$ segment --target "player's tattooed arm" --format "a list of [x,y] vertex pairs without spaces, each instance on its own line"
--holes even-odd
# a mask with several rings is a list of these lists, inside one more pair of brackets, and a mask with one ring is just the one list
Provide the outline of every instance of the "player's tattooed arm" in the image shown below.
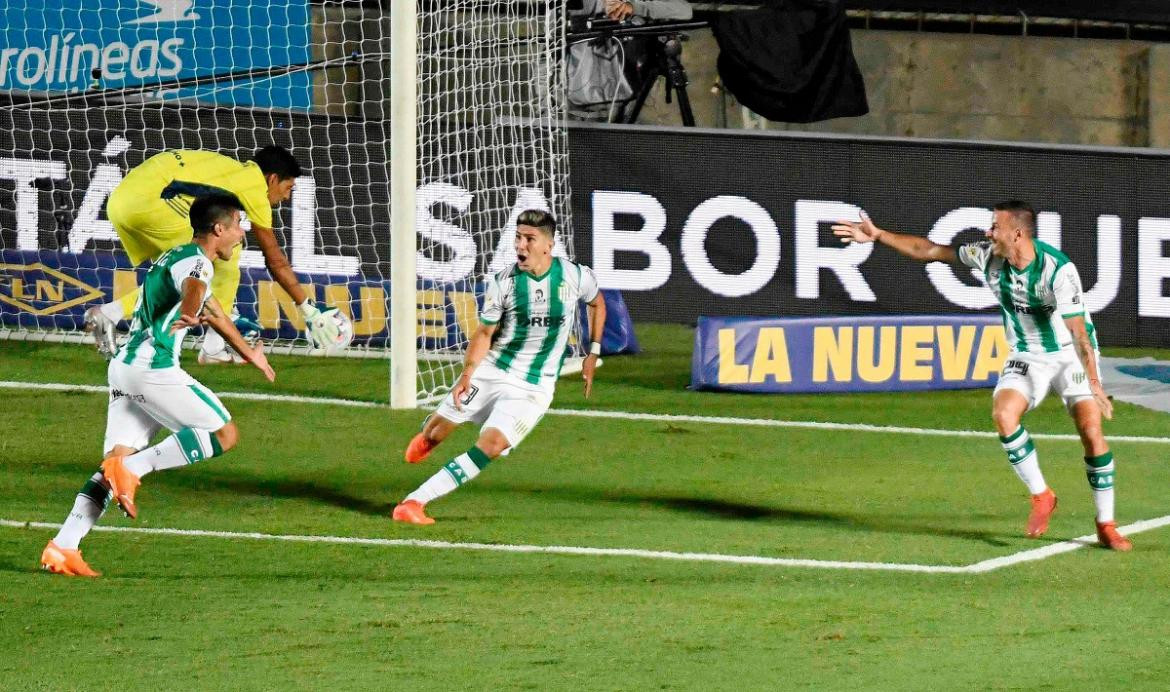
[[202,312],[204,322],[224,337],[225,341],[233,347],[243,358],[263,372],[269,381],[274,381],[275,373],[269,365],[263,351],[262,342],[257,341],[255,345],[249,345],[241,334],[231,318],[214,296],[207,300]]
[[199,325],[204,321],[200,314],[200,305],[206,285],[197,278],[190,277],[185,279],[181,285],[182,291],[180,306],[180,313],[170,327],[171,332]]
[[901,254],[912,259],[924,262],[937,261],[952,264],[958,264],[959,260],[956,250],[949,246],[936,244],[927,238],[907,233],[899,233],[878,227],[863,211],[859,221],[839,220],[831,227],[834,233],[844,244],[857,243],[878,243],[886,245]]
[[471,338],[465,355],[463,371],[452,389],[453,398],[457,410],[462,410],[462,400],[470,388],[471,375],[487,354],[490,348],[493,335],[496,331],[498,325],[481,323]]
[[223,310],[219,307],[217,302],[213,304],[210,300],[204,307],[203,311],[207,318],[218,319],[224,316]]
[[1063,320],[1072,336],[1075,350],[1088,379],[1090,388],[1103,416],[1107,419],[1112,419],[1113,413],[1112,402],[1104,391],[1097,365],[1096,354],[1087,331],[1083,316],[1077,315]]

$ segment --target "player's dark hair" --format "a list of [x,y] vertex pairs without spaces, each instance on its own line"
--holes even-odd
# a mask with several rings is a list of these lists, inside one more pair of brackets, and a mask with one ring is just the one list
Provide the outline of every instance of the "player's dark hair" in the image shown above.
[[197,197],[190,207],[189,218],[195,235],[205,234],[212,231],[216,223],[226,223],[230,218],[233,211],[243,211],[243,207],[236,196],[228,194],[214,194]]
[[267,146],[260,149],[253,155],[252,160],[256,162],[265,175],[274,174],[281,180],[295,178],[302,175],[302,168],[291,152],[281,146]]
[[1016,220],[1024,226],[1030,236],[1035,236],[1037,214],[1032,206],[1026,202],[1016,199],[1010,199],[994,204],[993,211],[1005,211],[1011,213]]
[[517,226],[522,225],[526,225],[540,229],[544,234],[550,238],[555,238],[556,225],[556,221],[552,214],[544,210],[532,209],[521,212],[517,219]]

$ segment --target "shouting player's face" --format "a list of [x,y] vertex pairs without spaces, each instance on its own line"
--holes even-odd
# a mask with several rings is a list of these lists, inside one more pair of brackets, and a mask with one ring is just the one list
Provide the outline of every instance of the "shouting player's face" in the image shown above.
[[517,226],[515,245],[518,263],[521,270],[536,274],[541,274],[548,268],[551,262],[551,254],[553,246],[553,239],[549,237],[541,230],[535,227],[521,224]]
[[215,225],[219,231],[215,252],[216,256],[222,260],[229,260],[236,245],[240,244],[244,237],[244,231],[240,224],[240,214],[239,210],[233,210],[229,219],[225,222],[220,222]]
[[996,210],[994,214],[992,227],[986,232],[986,237],[991,241],[993,254],[1000,257],[1006,257],[1017,238],[1022,236],[1024,231],[1019,222],[1011,212],[1003,210]]

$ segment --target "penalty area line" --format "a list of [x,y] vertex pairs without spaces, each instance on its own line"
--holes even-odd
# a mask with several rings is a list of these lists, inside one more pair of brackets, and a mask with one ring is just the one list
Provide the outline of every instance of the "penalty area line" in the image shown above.
[[[218,538],[328,544],[437,549],[492,552],[615,557],[797,568],[925,573],[932,574],[981,574],[1020,564],[1042,560],[1097,544],[1095,535],[1084,536],[963,566],[853,561],[842,561],[691,552],[682,552],[621,548],[463,542],[417,539],[399,539],[309,535],[289,535],[252,532],[236,532],[187,529],[106,526],[95,526],[92,531],[147,535]],[[1170,525],[1170,515],[1139,521],[1119,528],[1125,535],[1132,535]],[[0,527],[23,529],[60,529],[60,524],[0,519]]]
[[[598,410],[550,408],[547,413],[556,416],[702,424],[825,430],[930,436],[998,439],[997,433],[990,431],[954,430],[868,424],[709,416]],[[357,408],[390,408],[386,403],[338,398],[239,392],[216,392],[221,399],[329,405]],[[106,393],[109,389],[104,386],[57,383],[41,383],[10,381],[0,381],[0,389],[15,389]],[[1111,442],[1128,442],[1162,444],[1170,444],[1170,437],[1110,435],[1106,438]],[[1032,438],[1042,440],[1079,441],[1079,435],[1031,433]]]

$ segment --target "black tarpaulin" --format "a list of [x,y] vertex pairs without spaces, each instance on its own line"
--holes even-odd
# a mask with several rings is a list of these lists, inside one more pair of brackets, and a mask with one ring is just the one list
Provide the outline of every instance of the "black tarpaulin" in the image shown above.
[[736,12],[716,13],[711,26],[720,48],[718,70],[724,85],[742,105],[770,120],[800,123],[867,114],[868,108],[862,76],[853,55],[843,4],[838,0],[771,0],[765,8]]

